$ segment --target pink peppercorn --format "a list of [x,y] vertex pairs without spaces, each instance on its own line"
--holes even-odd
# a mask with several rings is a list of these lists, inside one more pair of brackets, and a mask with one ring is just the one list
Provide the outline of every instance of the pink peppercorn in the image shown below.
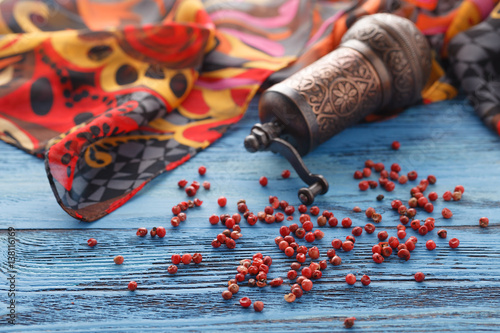
[[358,170],[357,169],[354,173],[353,178],[356,179],[362,179],[363,177],[363,172]]
[[135,291],[137,288],[137,282],[133,281],[130,281],[128,285],[128,289],[131,291]]
[[452,198],[452,193],[450,191],[446,191],[445,193],[444,191],[443,198],[446,201],[450,201]]
[[361,235],[363,230],[363,228],[362,228],[358,226],[359,227],[354,227],[351,232],[352,234],[352,235],[356,236],[356,237]]
[[394,150],[399,150],[400,146],[400,143],[397,141],[393,141],[391,145],[391,148]]
[[91,239],[88,239],[87,243],[89,247],[93,247],[97,245],[97,240],[93,238],[89,238]]
[[268,181],[267,177],[263,176],[261,177],[260,177],[259,181],[260,185],[264,187],[267,186],[268,182]]
[[347,252],[351,251],[353,249],[354,245],[353,243],[349,241],[346,241],[342,243],[342,249]]
[[171,274],[176,274],[178,270],[178,267],[175,265],[170,265],[167,269],[168,273]]
[[181,258],[182,263],[186,265],[187,265],[192,261],[192,257],[191,254],[183,254]]
[[436,245],[434,241],[432,240],[428,240],[426,243],[426,248],[429,250],[434,250],[436,247]]
[[371,280],[369,276],[367,275],[363,275],[361,279],[360,278],[361,283],[365,286],[368,286],[371,282]]
[[446,219],[452,218],[453,214],[450,209],[446,208],[443,208],[442,212],[442,216]]
[[489,219],[486,217],[482,217],[479,219],[479,223],[480,227],[485,228],[489,225]]
[[162,238],[166,236],[166,229],[164,227],[160,226],[156,228],[156,233],[159,238]]
[[351,274],[347,274],[345,278],[347,284],[352,285],[354,285],[356,281],[356,277],[355,275],[350,273]]
[[449,246],[452,248],[457,248],[459,245],[460,244],[459,239],[455,238],[451,238],[449,242]]
[[375,225],[371,224],[373,223],[370,223],[366,224],[364,228],[365,230],[368,234],[372,234],[375,230]]
[[290,170],[286,169],[284,170],[283,170],[281,174],[282,178],[286,179],[289,178],[291,173]]
[[415,281],[418,282],[423,282],[425,278],[425,277],[424,273],[420,272],[417,272],[414,276]]
[[119,265],[123,264],[124,260],[124,257],[120,255],[119,255],[115,257],[114,260],[115,264]]
[[350,218],[346,217],[347,218],[342,219],[342,226],[343,228],[347,228],[351,227],[352,223],[352,220]]
[[368,190],[369,186],[369,183],[366,181],[360,181],[358,185],[360,190],[363,191],[364,191]]

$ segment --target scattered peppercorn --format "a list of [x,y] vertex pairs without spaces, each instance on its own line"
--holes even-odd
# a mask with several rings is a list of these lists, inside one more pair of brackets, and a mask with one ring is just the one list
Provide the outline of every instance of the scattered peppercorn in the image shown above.
[[442,212],[442,216],[446,219],[452,218],[453,214],[450,209],[446,208],[443,208]]
[[384,195],[382,194],[380,194],[376,197],[377,201],[382,201],[384,199]]
[[354,325],[354,323],[356,319],[355,317],[349,317],[344,320],[344,326],[347,328],[352,328]]
[[360,278],[361,283],[365,286],[368,286],[371,282],[371,280],[369,276],[367,275],[363,275],[361,279]]
[[124,257],[120,255],[119,255],[115,257],[114,260],[115,264],[120,265],[124,262]]
[[[489,219],[486,217],[482,217],[479,219],[479,223],[480,227],[485,228],[487,227],[489,223]],[[89,245],[90,247],[90,244]]]
[[137,288],[137,282],[133,281],[130,281],[128,285],[128,289],[131,291],[135,291]]
[[416,282],[420,282],[424,281],[425,277],[424,273],[420,272],[416,272],[418,273],[415,273],[414,278]]
[[391,145],[392,149],[394,150],[398,150],[400,147],[400,143],[397,141],[393,141]]
[[227,203],[227,199],[225,197],[221,196],[222,197],[219,197],[217,202],[220,207],[225,207]]
[[95,247],[93,246],[97,245],[97,240],[93,238],[89,238],[91,239],[88,239],[87,243],[89,247]]
[[459,243],[459,239],[455,238],[451,238],[449,242],[449,246],[452,248],[456,248],[458,247],[460,242]]

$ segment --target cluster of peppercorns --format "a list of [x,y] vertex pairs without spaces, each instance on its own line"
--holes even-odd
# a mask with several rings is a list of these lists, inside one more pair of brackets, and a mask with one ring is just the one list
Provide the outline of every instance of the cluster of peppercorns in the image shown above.
[[209,223],[213,225],[217,225],[220,221],[227,229],[217,235],[215,239],[210,243],[215,248],[219,248],[223,244],[230,249],[234,249],[236,246],[236,240],[242,236],[241,232],[241,228],[239,224],[241,220],[241,215],[235,212],[232,216],[228,214],[221,214],[220,217],[214,214],[209,217]]
[[[197,181],[193,181],[190,185],[185,188],[185,191],[187,195],[191,197],[195,196],[200,187],[200,183]],[[183,188],[188,184],[188,180],[183,179],[178,182],[178,187]],[[201,176],[205,175],[206,171],[207,171],[205,166],[199,166],[198,171]],[[207,181],[203,181],[203,186],[205,190],[209,190],[210,188],[210,183]]]
[[202,205],[203,201],[197,198],[196,197],[193,201],[189,200],[187,201],[183,201],[172,207],[172,212],[175,216],[172,217],[170,222],[173,227],[177,227],[181,224],[179,223],[185,221],[187,217],[186,213],[184,213],[187,209],[195,207],[198,207]]
[[[262,288],[267,285],[269,269],[272,263],[272,259],[269,255],[264,257],[260,252],[253,255],[252,260],[248,259],[241,260],[240,264],[237,268],[237,273],[234,279],[228,280],[228,289],[222,292],[222,296],[224,300],[228,300],[232,298],[234,294],[238,293],[240,286],[237,284],[245,282],[247,275],[256,276],[254,277],[248,278],[248,287],[257,287]],[[272,287],[277,287],[283,284],[283,279],[279,277],[271,280],[268,284]],[[239,300],[240,305],[244,307],[249,307],[252,303],[249,297],[244,297]],[[254,309],[259,312],[263,310],[265,304],[259,300],[254,303]]]
[[[160,238],[162,238],[166,236],[166,230],[164,227],[161,226],[157,227],[153,227],[150,231],[151,238],[152,237],[158,236]],[[144,237],[146,236],[148,232],[147,228],[141,227],[137,230],[136,234],[137,236]]]
[[197,264],[201,263],[203,259],[201,254],[200,253],[196,253],[192,255],[188,253],[182,255],[178,254],[173,254],[171,257],[172,266],[171,264],[167,269],[168,273],[172,274],[176,274],[178,270],[178,266],[181,262],[185,265],[189,265],[192,261],[196,264]]

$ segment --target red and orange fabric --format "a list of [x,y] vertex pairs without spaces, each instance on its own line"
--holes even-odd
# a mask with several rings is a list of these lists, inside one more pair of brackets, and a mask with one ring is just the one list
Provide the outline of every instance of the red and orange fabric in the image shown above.
[[[0,5],[0,138],[36,156],[45,158],[47,174],[55,196],[62,208],[72,216],[85,221],[93,221],[117,209],[155,177],[178,166],[221,137],[228,128],[242,117],[249,102],[259,89],[283,79],[334,49],[347,29],[361,16],[379,12],[392,12],[412,19],[429,38],[441,56],[446,56],[444,48],[453,35],[480,21],[492,0],[458,1],[409,1],[398,7],[399,2],[388,0],[346,1],[276,0],[262,1],[206,0],[133,0],[104,2],[95,0],[5,0]],[[427,95],[428,101],[443,98],[443,91],[433,86],[434,92]],[[436,62],[434,80],[438,80],[440,68]]]

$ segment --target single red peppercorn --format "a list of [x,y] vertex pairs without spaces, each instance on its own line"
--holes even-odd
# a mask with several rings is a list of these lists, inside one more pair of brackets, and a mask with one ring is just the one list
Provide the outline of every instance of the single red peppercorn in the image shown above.
[[383,163],[376,163],[375,165],[374,163],[374,168],[376,172],[380,172],[385,169],[385,167]]
[[455,191],[452,195],[453,200],[456,201],[460,201],[462,196],[462,192],[458,191]]
[[442,212],[442,216],[446,219],[452,218],[453,214],[450,209],[446,208],[443,208]]
[[370,177],[372,172],[370,168],[364,168],[362,172],[364,177],[368,178],[369,177]]
[[365,167],[369,168],[373,168],[375,164],[372,160],[366,160],[364,164]]
[[366,232],[366,233],[371,234],[375,231],[376,227],[371,223],[367,223],[369,224],[366,224],[364,228]]
[[87,243],[89,247],[93,247],[97,245],[97,240],[93,238],[89,238],[91,239],[88,239]]
[[360,280],[361,282],[364,286],[368,286],[371,282],[371,280],[369,276],[365,274],[365,275],[362,276]]
[[191,254],[183,254],[181,258],[182,263],[186,265],[187,265],[192,261],[192,257]]
[[286,179],[290,177],[291,173],[290,170],[286,169],[284,170],[283,170],[281,174],[282,178]]
[[227,199],[224,197],[222,196],[218,198],[217,202],[220,207],[225,207],[227,203]]
[[347,284],[352,285],[354,285],[356,281],[356,277],[355,275],[350,273],[351,274],[347,274],[345,278]]
[[460,244],[459,239],[455,238],[451,238],[449,242],[449,246],[452,248],[457,248],[459,245]]
[[423,282],[425,278],[425,277],[424,273],[420,272],[416,272],[418,273],[415,273],[414,278],[416,282]]
[[209,218],[209,220],[210,224],[215,225],[219,222],[219,216],[214,214],[212,214]]
[[198,173],[201,175],[205,175],[206,171],[206,167],[204,166],[200,166],[198,169]]
[[227,300],[231,299],[233,295],[229,290],[226,290],[222,292],[222,296],[224,300]]
[[389,238],[388,241],[389,246],[390,246],[394,249],[398,247],[399,245],[399,240],[395,237],[393,236]]
[[380,173],[380,177],[384,179],[386,179],[386,181],[383,185],[381,182],[382,187],[383,186],[385,186],[385,184],[387,181],[388,176],[389,178],[389,174],[388,170],[382,170]]
[[[489,219],[486,217],[481,217],[479,220],[479,226],[483,228],[484,228],[488,227],[489,223]],[[90,247],[90,244],[89,245]]]
[[460,191],[463,195],[464,191],[465,191],[463,186],[461,185],[457,185],[454,190],[455,191]]
[[295,251],[294,250],[292,247],[288,246],[289,247],[285,248],[284,252],[286,256],[290,257],[293,256]]
[[367,218],[371,218],[373,214],[374,212],[375,214],[375,209],[372,207],[370,207],[366,209],[365,214]]
[[320,254],[319,250],[315,245],[308,250],[308,254],[310,258],[314,260],[319,258]]
[[408,180],[408,177],[406,175],[402,175],[397,179],[398,181],[398,183],[402,184],[406,184]]
[[428,233],[428,229],[426,225],[423,225],[419,227],[418,232],[419,234],[423,236],[427,234]]
[[405,246],[406,246],[408,251],[410,251],[410,252],[414,250],[416,246],[414,242],[410,240],[408,240],[405,242]]
[[410,224],[410,225],[413,230],[417,230],[419,229],[421,225],[420,224],[420,220],[416,219],[417,220],[412,220]]
[[434,201],[438,199],[438,194],[435,192],[430,192],[428,196],[428,197],[430,201]]
[[195,188],[193,186],[189,186],[187,187],[186,187],[185,191],[187,195],[191,197],[195,196],[197,192]]
[[255,303],[254,301],[254,306],[253,306],[255,311],[257,312],[261,312],[264,308],[264,303],[261,301],[256,301]]
[[378,239],[382,241],[388,238],[388,232],[386,231],[380,231],[377,235]]
[[356,236],[356,237],[361,235],[363,230],[363,228],[362,228],[358,226],[359,227],[354,227],[351,232],[352,234],[352,235]]
[[172,264],[176,265],[180,264],[181,260],[181,256],[178,254],[174,254],[171,256],[171,260]]
[[267,186],[268,182],[268,181],[267,177],[263,176],[261,177],[260,177],[259,181],[260,185],[264,187]]
[[402,202],[399,200],[393,200],[391,203],[391,208],[395,210],[398,210],[399,207],[402,206]]
[[349,329],[350,327],[351,329],[354,325],[354,323],[356,319],[355,317],[349,317],[344,320],[344,326]]
[[131,291],[135,291],[136,290],[138,285],[137,282],[133,281],[130,281],[128,285],[128,289]]
[[284,240],[289,243],[295,242],[295,238],[291,235],[288,235],[284,237]]
[[315,237],[315,239],[320,240],[324,237],[325,234],[324,233],[322,230],[316,229],[313,233]]
[[352,223],[352,220],[350,218],[346,217],[347,218],[343,218],[341,223],[343,228],[347,228],[351,227]]
[[288,270],[287,277],[288,279],[293,280],[297,277],[297,272],[294,270],[290,270],[289,272]]
[[314,226],[312,222],[310,221],[305,221],[302,226],[303,227],[305,231],[310,231],[312,230]]
[[354,173],[353,177],[355,178],[353,179],[362,179],[363,177],[363,172],[358,170],[357,169]]
[[178,270],[178,267],[175,265],[170,265],[167,269],[168,273],[171,274],[176,274]]
[[363,191],[364,191],[368,190],[369,186],[369,183],[366,181],[360,181],[358,185],[360,190]]
[[[233,283],[228,286],[228,291],[230,291],[233,296],[235,294],[238,293],[239,289],[239,285],[237,283]],[[240,282],[242,282],[241,280]]]
[[335,217],[333,216],[328,219],[328,223],[330,227],[336,227],[338,224],[338,219]]
[[409,180],[412,181],[416,180],[418,176],[417,172],[415,171],[410,171],[407,175]]
[[372,189],[376,188],[378,187],[378,183],[376,181],[372,180],[368,180],[369,187]]
[[355,237],[351,235],[347,235],[349,236],[346,236],[346,241],[349,241],[353,243],[353,245],[356,241]]
[[196,192],[200,187],[200,185],[198,181],[193,181],[191,184],[191,186],[195,188]]
[[287,215],[291,215],[293,214],[295,210],[294,206],[288,205],[290,206],[287,206],[284,210],[285,214]]
[[164,227],[160,226],[156,228],[156,233],[159,238],[162,238],[166,236],[166,229]]
[[338,239],[336,239],[332,240],[332,244],[331,242],[333,248],[336,249],[340,249],[342,246],[342,240]]
[[426,212],[431,213],[433,212],[434,208],[433,204],[429,202],[425,204],[424,209]]
[[342,243],[342,248],[345,252],[349,252],[350,251],[354,248],[354,244],[350,241],[346,241]]
[[397,255],[399,258],[404,259],[407,261],[410,259],[411,255],[408,249],[400,249],[399,251],[398,249]]
[[330,259],[330,263],[335,266],[337,266],[341,264],[341,258],[339,256],[335,255],[334,257]]
[[417,213],[415,209],[413,208],[411,208],[407,210],[406,214],[409,218],[413,218],[416,214]]
[[437,233],[440,238],[446,238],[447,236],[447,231],[444,229],[440,229]]
[[184,186],[187,185],[188,181],[184,179],[183,179],[178,182],[178,186],[181,188],[182,188],[186,187]]
[[400,239],[404,239],[406,236],[406,231],[404,230],[398,230],[397,235],[398,238]]
[[240,299],[239,302],[242,307],[248,308],[251,304],[252,303],[250,299],[248,297],[244,297]]
[[307,278],[302,281],[301,286],[304,291],[309,291],[311,290],[313,286],[313,282],[308,278]]
[[310,209],[310,211],[311,215],[316,216],[320,213],[320,210],[318,206],[312,206]]
[[400,143],[397,141],[393,141],[391,145],[391,148],[394,150],[398,150],[400,147]]
[[380,264],[384,261],[384,257],[381,254],[377,253],[373,253],[372,258],[375,263]]
[[[172,226],[174,227],[178,227],[180,225],[180,221],[179,217],[175,216],[173,217],[172,217],[170,221]],[[158,232],[157,233],[158,235]]]
[[308,232],[305,236],[305,240],[308,242],[313,242],[315,241],[315,237],[314,233],[310,232]]
[[426,248],[429,250],[434,250],[436,247],[436,245],[434,241],[432,240],[428,240],[426,243]]
[[401,215],[405,215],[407,212],[407,207],[401,204],[397,209],[399,214]]
[[298,228],[295,232],[295,236],[300,239],[304,238],[306,234],[306,231],[302,228]]
[[391,181],[388,181],[385,186],[386,187],[384,187],[386,191],[391,192],[395,189],[395,183]]
[[318,217],[317,222],[318,226],[321,227],[325,226],[327,223],[327,218],[324,216],[322,215]]
[[205,190],[209,190],[211,185],[210,182],[206,181],[205,180],[202,184],[202,186],[203,186]]
[[395,172],[397,173],[401,171],[401,168],[399,164],[395,163],[394,162],[391,166],[391,171]]
[[429,175],[427,178],[427,179],[430,185],[431,184],[435,184],[436,182],[436,177],[433,175]]
[[450,191],[446,191],[445,193],[444,191],[443,198],[446,201],[450,201],[452,198],[452,193]]
[[397,172],[393,171],[391,171],[389,175],[389,178],[393,180],[398,180],[399,178],[399,174]]
[[302,214],[303,214],[307,212],[307,206],[306,206],[302,204],[300,206],[299,204],[298,211]]
[[336,253],[335,249],[329,249],[327,252],[327,257],[329,258],[333,258],[336,254]]
[[214,239],[211,243],[212,247],[217,248],[218,248],[222,245],[221,244],[217,239]]
[[124,260],[124,257],[120,255],[116,256],[114,259],[114,263],[118,265],[119,265],[123,264]]
[[197,264],[201,263],[203,259],[201,254],[199,253],[195,253],[192,258],[194,263]]

